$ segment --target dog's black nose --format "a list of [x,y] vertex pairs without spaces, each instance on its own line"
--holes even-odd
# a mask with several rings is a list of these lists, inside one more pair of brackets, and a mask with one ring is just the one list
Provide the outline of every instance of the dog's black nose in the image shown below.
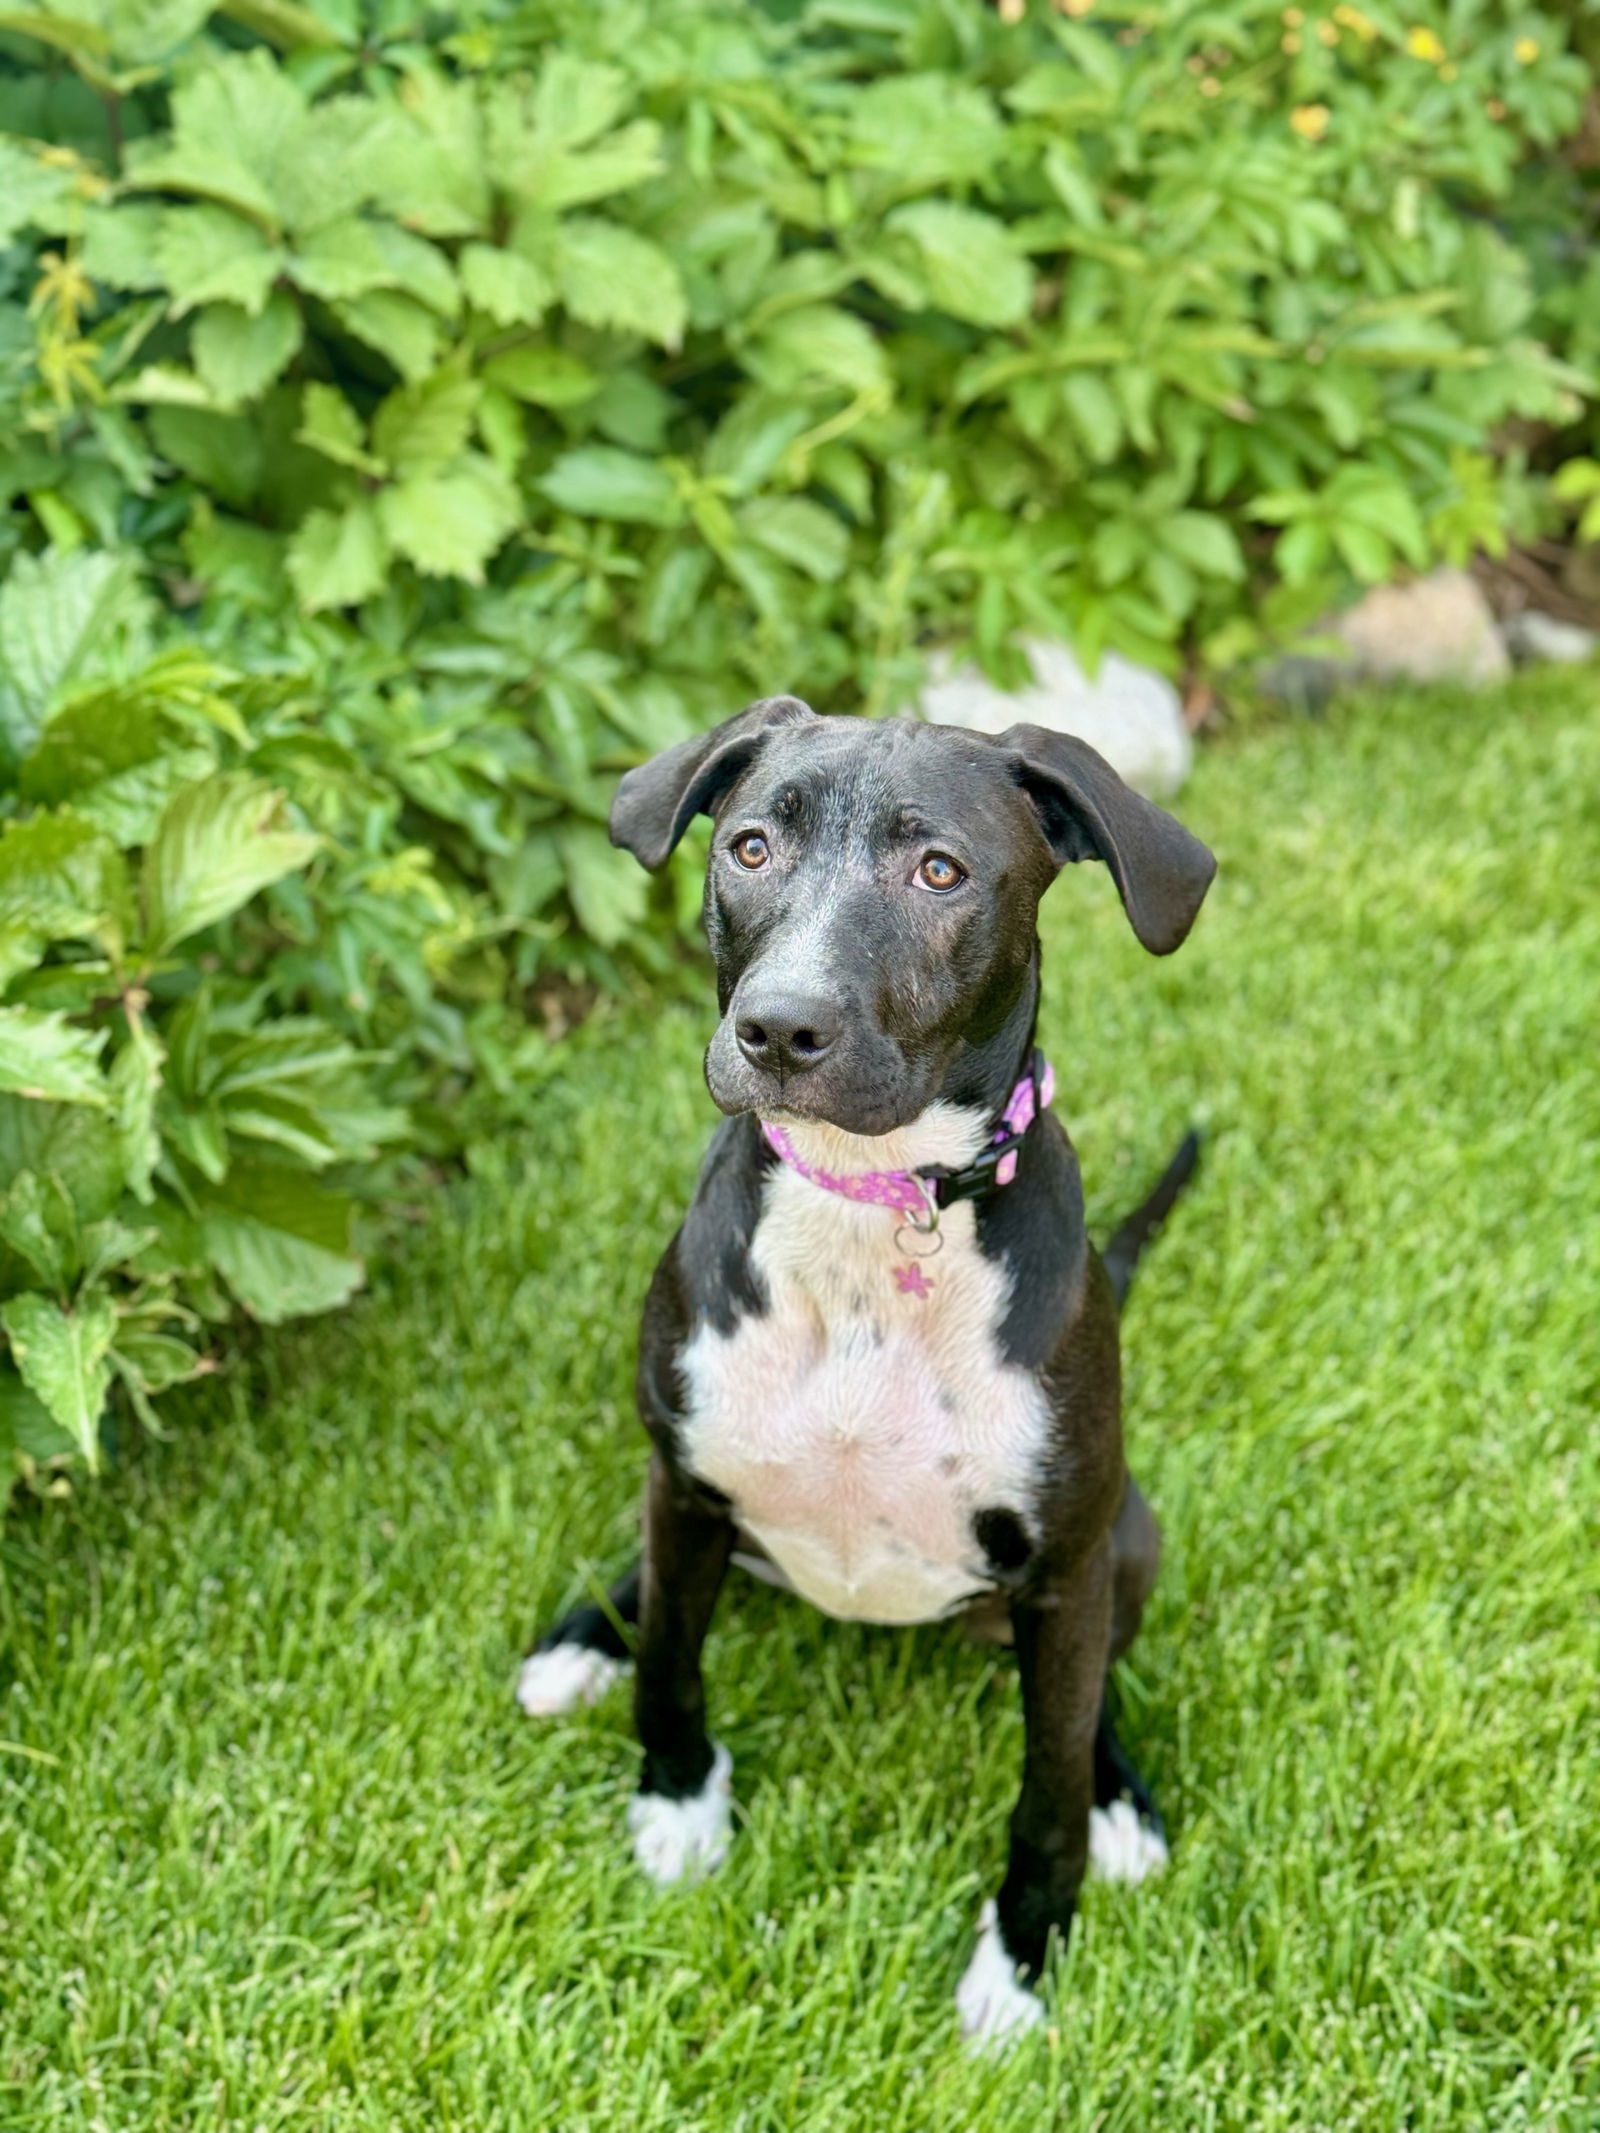
[[745,1003],[734,1028],[740,1050],[753,1065],[786,1077],[803,1073],[817,1064],[842,1033],[842,1018],[838,1007],[815,995],[759,995]]

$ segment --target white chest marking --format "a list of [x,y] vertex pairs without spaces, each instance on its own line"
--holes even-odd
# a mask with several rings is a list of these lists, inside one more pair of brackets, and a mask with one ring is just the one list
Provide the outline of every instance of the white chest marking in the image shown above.
[[[1001,1360],[997,1339],[1009,1297],[1009,1275],[977,1249],[972,1206],[961,1203],[945,1212],[939,1253],[915,1260],[895,1241],[896,1219],[881,1207],[850,1202],[780,1167],[770,1175],[751,1253],[771,1306],[724,1337],[708,1326],[695,1333],[682,1358],[688,1394],[682,1447],[691,1469],[730,1497],[740,1524],[762,1544],[798,1591],[826,1612],[849,1619],[901,1624],[934,1619],[991,1581],[971,1523],[978,1510],[1000,1507],[1029,1518],[1049,1428],[1045,1396],[1032,1375]],[[855,1139],[823,1126],[788,1129],[806,1159],[838,1173],[967,1162],[982,1142],[982,1121],[937,1105],[912,1125],[882,1139]],[[911,1263],[926,1276],[927,1294],[895,1277]]]

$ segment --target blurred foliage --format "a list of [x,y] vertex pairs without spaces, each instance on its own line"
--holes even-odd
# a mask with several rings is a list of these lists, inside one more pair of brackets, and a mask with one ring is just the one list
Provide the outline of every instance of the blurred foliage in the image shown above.
[[232,1307],[269,1319],[339,1301],[357,1281],[344,1186],[392,1185],[403,1151],[442,1152],[539,1083],[547,1047],[523,1018],[529,989],[668,977],[696,900],[693,859],[656,891],[606,841],[615,771],[757,694],[794,686],[824,706],[892,709],[912,698],[928,643],[947,642],[1014,678],[1024,628],[1165,665],[1238,662],[1357,583],[1489,547],[1561,498],[1593,512],[1583,456],[1548,506],[1525,447],[1580,420],[1600,330],[1584,159],[1557,152],[1583,118],[1596,8],[1474,0],[1309,11],[1242,0],[1036,0],[1014,24],[970,0],[616,0],[424,9],[402,0],[46,0],[0,21],[0,924],[0,1223],[7,1424],[35,1457],[68,1440],[92,1459],[106,1388],[120,1382],[138,1406],[193,1368]]

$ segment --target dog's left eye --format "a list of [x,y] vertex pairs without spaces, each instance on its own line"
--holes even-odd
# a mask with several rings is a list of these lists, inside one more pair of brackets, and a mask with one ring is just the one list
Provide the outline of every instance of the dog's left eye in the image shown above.
[[730,846],[736,862],[744,869],[754,871],[765,865],[769,856],[769,846],[764,836],[757,832],[745,833]]
[[946,892],[954,888],[966,877],[963,869],[952,858],[940,853],[931,853],[925,857],[918,868],[916,878],[921,885],[937,892]]

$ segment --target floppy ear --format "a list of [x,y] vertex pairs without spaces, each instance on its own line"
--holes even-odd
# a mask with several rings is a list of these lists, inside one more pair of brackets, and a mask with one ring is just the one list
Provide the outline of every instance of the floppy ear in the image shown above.
[[610,813],[610,841],[629,851],[649,870],[662,866],[697,813],[710,811],[723,792],[750,765],[774,727],[816,719],[817,715],[798,697],[781,696],[756,701],[706,734],[687,740],[622,775]]
[[1217,868],[1213,854],[1170,815],[1130,789],[1096,751],[1076,737],[1021,723],[998,735],[995,745],[1012,757],[1016,778],[1034,802],[1058,865],[1097,858],[1108,865],[1134,931],[1145,949],[1160,956],[1174,951],[1186,938]]

